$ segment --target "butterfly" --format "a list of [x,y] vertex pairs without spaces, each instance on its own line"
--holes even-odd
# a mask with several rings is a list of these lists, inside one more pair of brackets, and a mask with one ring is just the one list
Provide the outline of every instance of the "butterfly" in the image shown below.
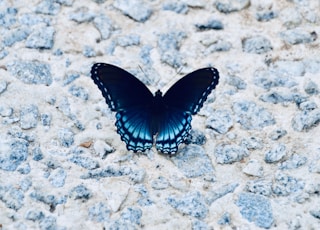
[[154,137],[156,134],[155,141],[156,149],[161,152],[167,154],[173,154],[178,151],[178,147],[188,137],[191,126],[192,115],[195,115],[201,108],[207,97],[219,82],[219,74],[218,70],[212,67],[199,69],[186,75],[178,81],[164,94],[159,90],[153,95],[147,87],[143,83],[130,73],[114,65],[102,63],[97,63],[92,66],[91,73],[91,77],[100,90],[110,109],[116,113],[116,121],[117,133],[121,135],[121,140],[125,142],[127,149],[136,152],[143,152],[152,148],[154,141]]

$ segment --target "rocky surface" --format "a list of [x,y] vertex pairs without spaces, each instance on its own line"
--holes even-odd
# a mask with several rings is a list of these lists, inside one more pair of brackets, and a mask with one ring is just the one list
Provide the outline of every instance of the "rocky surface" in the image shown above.
[[[205,1],[183,0],[178,1],[114,0],[87,0],[83,1],[65,0],[16,1],[2,0],[0,7],[0,229],[235,229],[320,229],[320,127],[319,93],[320,75],[319,39],[320,29],[320,2],[311,0],[227,0]],[[210,96],[199,114],[193,117],[191,137],[186,145],[182,144],[177,154],[171,157],[157,153],[154,148],[144,154],[135,154],[127,151],[114,126],[115,118],[98,89],[90,78],[90,68],[95,61],[115,64],[135,74],[154,92],[159,88],[164,91],[185,74],[202,67],[213,66],[220,71],[220,83]]]

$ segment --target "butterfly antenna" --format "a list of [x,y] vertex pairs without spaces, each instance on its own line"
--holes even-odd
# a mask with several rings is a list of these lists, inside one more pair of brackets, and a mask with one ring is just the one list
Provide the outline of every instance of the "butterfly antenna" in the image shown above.
[[146,78],[147,76],[145,72],[141,66],[139,64],[138,66],[141,71],[145,76]]

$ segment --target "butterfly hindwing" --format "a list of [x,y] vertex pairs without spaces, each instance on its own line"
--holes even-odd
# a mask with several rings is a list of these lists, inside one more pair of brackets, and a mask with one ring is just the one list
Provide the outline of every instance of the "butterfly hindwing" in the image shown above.
[[178,81],[165,93],[164,98],[166,104],[175,108],[178,108],[184,111],[188,111],[193,115],[197,113],[201,108],[207,97],[216,86],[219,80],[219,74],[216,69],[211,67],[212,68],[205,68],[197,70],[189,74],[182,78]]
[[128,150],[132,150],[135,152],[140,151],[144,152],[146,150],[151,148],[153,144],[153,137],[151,117],[151,112],[143,108],[139,107],[136,107],[129,110],[124,110],[117,112],[116,117],[116,125],[118,134],[121,136],[121,140],[125,142]]
[[95,83],[101,91],[108,105],[112,111],[118,111],[122,109],[126,109],[132,106],[139,106],[143,103],[151,103],[153,96],[147,87],[138,79],[128,72],[120,68],[113,65],[102,63],[97,63],[92,66],[91,72],[91,76]]
[[191,128],[191,114],[183,111],[168,108],[164,113],[159,123],[158,134],[156,140],[156,146],[157,150],[163,153],[173,153],[177,152],[179,144],[181,144],[185,140],[188,135]]

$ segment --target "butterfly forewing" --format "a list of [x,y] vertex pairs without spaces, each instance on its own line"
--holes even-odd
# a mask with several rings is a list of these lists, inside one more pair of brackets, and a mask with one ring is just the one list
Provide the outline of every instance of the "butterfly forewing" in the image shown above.
[[91,76],[95,83],[101,91],[107,103],[112,111],[118,111],[122,109],[126,109],[132,106],[140,106],[142,103],[149,104],[152,102],[153,96],[147,87],[138,79],[128,72],[120,68],[113,65],[102,63],[97,63],[92,66],[91,72]]
[[216,69],[211,67],[212,68],[205,68],[197,70],[189,74],[182,78],[177,82],[165,93],[164,98],[166,105],[181,109],[183,111],[187,111],[194,115],[200,110],[207,97],[211,92],[215,88],[219,81],[219,74]]

